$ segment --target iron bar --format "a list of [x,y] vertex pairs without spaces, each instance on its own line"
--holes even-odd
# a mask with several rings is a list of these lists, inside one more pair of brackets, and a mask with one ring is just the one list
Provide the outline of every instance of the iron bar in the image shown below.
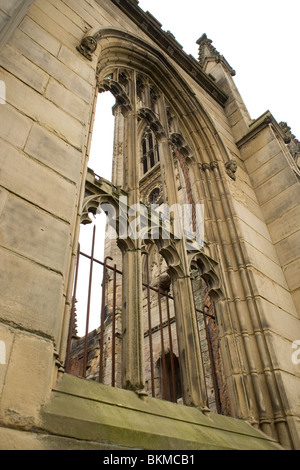
[[82,377],[86,377],[87,360],[88,356],[88,346],[89,320],[90,314],[91,292],[92,285],[93,269],[94,253],[95,245],[95,241],[96,227],[94,224],[93,231],[92,246],[91,250],[90,263],[90,272],[89,277],[88,296],[87,304],[86,325],[85,338],[84,351],[82,373]]
[[169,305],[168,293],[165,293],[166,301],[166,306],[168,326],[169,337],[170,353],[171,370],[172,384],[172,388],[173,402],[177,403],[177,392],[176,388],[175,371],[174,363],[173,348],[173,344],[171,328]]
[[152,329],[151,322],[151,309],[150,288],[150,282],[149,269],[149,265],[148,254],[146,254],[146,267],[147,283],[146,288],[147,286],[147,305],[148,317],[149,339],[150,363],[151,383],[152,397],[155,397],[154,370],[153,357]]
[[80,244],[78,244],[78,248],[77,252],[74,282],[72,299],[69,329],[66,357],[65,366],[65,371],[68,373],[70,369],[70,356],[72,343],[73,329],[75,325],[75,319],[76,297],[77,287],[78,277],[79,267],[79,263],[80,255],[79,257],[80,249]]
[[[202,349],[201,345],[201,341],[200,326],[196,315],[196,319],[198,327],[197,330],[198,330],[199,340],[200,353],[202,358],[202,363],[203,375],[205,383],[206,397],[206,404],[209,409],[208,403],[208,399],[207,386],[205,378],[206,377],[205,373],[205,369],[204,365]],[[193,294],[195,312],[197,316],[196,302],[193,283],[192,277],[190,280]],[[202,310],[201,313],[203,313]]]
[[114,267],[113,278],[113,297],[112,318],[112,379],[111,383],[112,387],[115,387],[115,356],[116,336],[116,284],[117,268],[115,263]]
[[[175,318],[170,318],[170,300],[174,301],[174,297],[168,292],[162,291],[160,287],[154,287],[150,285],[149,262],[147,254],[146,257],[146,272],[147,280],[141,284],[147,289],[147,304],[148,328],[149,344],[151,388],[152,397],[155,397],[154,353],[153,344],[153,332],[160,330],[161,350],[162,394],[163,399],[177,402],[177,396],[176,369],[174,353],[174,340],[171,325],[175,320]],[[117,275],[123,275],[122,270],[118,269],[116,263],[112,266],[107,262],[113,259],[108,256],[102,262],[95,257],[95,246],[96,228],[94,225],[91,253],[89,254],[81,252],[79,244],[75,272],[73,293],[71,309],[70,330],[68,338],[66,364],[66,371],[70,370],[70,356],[72,344],[72,328],[74,324],[75,316],[76,291],[79,274],[79,263],[80,255],[90,260],[90,268],[88,290],[86,324],[86,331],[84,341],[83,369],[82,376],[86,377],[87,364],[88,358],[88,334],[92,292],[93,270],[94,263],[103,266],[100,336],[99,379],[100,383],[104,381],[104,362],[105,314],[107,287],[106,282],[107,270],[112,270],[113,274],[112,305],[112,340],[111,349],[112,353],[111,374],[111,386],[116,387],[116,318],[117,296]],[[212,345],[209,327],[207,320],[210,318],[215,320],[215,316],[208,312],[207,308],[201,309],[197,308],[194,294],[194,302],[196,314],[199,313],[203,315],[206,338],[210,360],[213,384],[215,392],[217,410],[220,412],[220,405],[219,392],[217,384],[216,371]],[[158,297],[159,325],[152,327],[152,317],[151,292],[156,292]],[[168,329],[170,364],[167,360],[165,347],[164,328]],[[162,308],[162,300],[165,296],[167,305]],[[163,322],[163,310],[166,315],[167,319]],[[200,351],[202,355],[201,346],[201,337],[200,340]],[[199,328],[198,329],[199,338],[201,336]],[[192,282],[193,294],[194,292],[194,287]],[[170,376],[168,371],[170,366]]]
[[108,259],[112,260],[112,258],[108,256],[107,256],[104,261],[103,269],[102,290],[102,300],[100,324],[100,354],[99,375],[99,382],[102,383],[103,381],[103,372],[104,352],[104,317],[105,305],[106,283],[106,277],[107,261]]
[[[207,341],[210,360],[212,376],[214,392],[215,392],[215,399],[218,413],[220,413],[220,403],[219,390],[217,382],[217,376],[216,372],[215,361],[213,353],[213,349],[211,341],[210,331],[209,326],[207,323],[206,317],[204,314],[204,321]],[[206,305],[203,309],[208,308]]]
[[167,400],[167,379],[166,362],[164,345],[163,324],[162,316],[161,299],[161,292],[159,287],[158,289],[158,297],[159,313],[160,323],[161,343],[161,349],[162,361],[163,381],[163,393],[162,395],[165,400]]

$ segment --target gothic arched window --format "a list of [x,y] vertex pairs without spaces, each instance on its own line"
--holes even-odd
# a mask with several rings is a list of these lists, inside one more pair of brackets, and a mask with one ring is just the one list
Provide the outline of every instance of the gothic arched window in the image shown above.
[[143,172],[145,173],[155,166],[159,161],[159,153],[157,141],[155,135],[151,129],[147,127],[143,135],[142,142],[142,152]]

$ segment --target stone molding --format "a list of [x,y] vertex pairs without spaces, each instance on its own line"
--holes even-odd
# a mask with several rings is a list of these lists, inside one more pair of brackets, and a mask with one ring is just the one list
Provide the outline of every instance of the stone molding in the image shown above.
[[231,76],[235,76],[236,73],[227,61],[217,50],[212,44],[213,41],[209,39],[205,33],[195,42],[199,45],[199,58],[198,58],[200,66],[204,69],[205,65],[208,60],[212,59],[216,60],[217,63],[221,63],[229,72]]
[[[187,55],[182,49],[180,45],[176,46],[177,42],[172,37],[169,33],[166,33],[160,29],[152,21],[148,27],[147,22],[150,18],[138,7],[139,11],[139,15],[132,19],[159,47],[187,73],[208,93],[223,107],[228,99],[227,95],[216,85],[211,77],[204,73],[199,63],[191,55]],[[147,48],[153,50],[154,48],[141,39],[125,31],[118,29],[107,28],[101,29],[96,29],[89,30],[84,36],[80,44],[76,48],[81,54],[89,60],[91,60],[96,50],[95,41],[98,42],[101,38],[112,35],[116,37],[123,38],[137,44]],[[127,0],[117,5],[128,14]],[[165,60],[163,55],[159,49],[155,49],[156,54],[159,54],[161,59]],[[173,52],[170,56],[170,51]]]
[[24,18],[28,10],[34,1],[35,0],[23,0],[19,6],[15,11],[3,29],[0,33],[0,51],[1,51],[3,47],[7,44],[10,39],[21,22]]

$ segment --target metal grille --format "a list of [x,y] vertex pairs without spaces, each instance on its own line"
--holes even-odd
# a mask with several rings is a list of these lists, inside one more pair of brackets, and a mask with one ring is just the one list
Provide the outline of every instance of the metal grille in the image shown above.
[[[94,256],[95,251],[96,229],[94,225],[90,254],[82,252],[79,244],[75,274],[69,333],[65,366],[66,372],[75,375],[114,387],[121,387],[122,313],[122,270],[118,268],[111,257],[106,257],[103,262]],[[144,371],[146,390],[150,396],[176,402],[181,402],[181,391],[180,356],[178,347],[176,325],[176,313],[174,307],[174,301],[171,290],[166,291],[163,287],[151,285],[149,275],[148,257],[145,253],[145,268],[143,284],[144,344]],[[216,412],[220,412],[218,383],[216,373],[213,347],[209,322],[215,322],[214,315],[210,314],[206,308],[199,309],[195,297],[195,310],[198,322],[201,348],[205,348],[208,358],[206,368],[204,375],[209,376],[207,380],[208,396],[213,392]],[[86,312],[76,312],[78,282],[81,263],[82,258],[89,261],[89,270],[87,288],[87,299]],[[93,290],[93,273],[96,266],[102,266],[102,281],[100,286],[96,286],[96,301],[99,307],[99,327],[89,332],[90,315]],[[85,333],[79,337],[76,330],[76,323],[80,314],[81,321],[85,315]],[[207,405],[212,406],[208,401]]]

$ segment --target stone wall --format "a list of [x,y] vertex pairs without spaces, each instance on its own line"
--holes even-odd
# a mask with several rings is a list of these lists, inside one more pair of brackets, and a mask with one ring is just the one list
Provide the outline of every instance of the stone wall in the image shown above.
[[[5,343],[5,359],[0,365],[0,425],[23,446],[19,431],[37,430],[42,424],[40,410],[50,399],[52,390],[63,372],[68,335],[73,280],[95,104],[100,79],[102,86],[108,73],[120,66],[120,61],[134,73],[139,69],[157,83],[178,118],[182,140],[189,149],[187,159],[190,186],[195,203],[205,203],[205,230],[207,242],[197,259],[201,275],[208,283],[210,296],[215,301],[220,351],[232,416],[248,420],[288,448],[299,448],[299,366],[291,360],[293,342],[299,339],[299,181],[289,159],[290,155],[280,128],[270,114],[252,122],[234,84],[231,67],[215,55],[201,65],[185,54],[173,38],[162,30],[159,22],[141,11],[136,2],[109,0],[36,0],[32,2],[4,2],[0,8],[0,26],[10,25],[0,39],[0,81],[5,84],[6,102],[0,105],[0,286],[0,340]],[[194,322],[181,313],[191,299],[185,273],[176,278],[174,295],[180,312],[181,341],[187,348],[189,365],[198,364],[184,329],[194,330]],[[137,161],[130,157],[135,146],[137,124],[131,113],[125,124],[128,132],[124,180],[134,200],[138,190],[132,177],[137,170]],[[176,177],[168,139],[160,136],[164,159],[160,177],[170,202],[177,198]],[[139,267],[137,252],[127,252],[126,302],[141,301],[130,294],[135,292],[133,278],[128,276],[129,266]],[[99,45],[89,58],[81,54],[79,46],[89,31]],[[201,387],[200,370],[196,378],[193,367],[186,367],[184,371],[193,391]],[[130,381],[134,377],[138,361],[131,348],[127,361],[131,360]],[[187,255],[180,245],[177,252],[184,260],[186,269]],[[167,114],[160,110],[163,126],[166,130]],[[232,159],[236,165],[228,172]]]

